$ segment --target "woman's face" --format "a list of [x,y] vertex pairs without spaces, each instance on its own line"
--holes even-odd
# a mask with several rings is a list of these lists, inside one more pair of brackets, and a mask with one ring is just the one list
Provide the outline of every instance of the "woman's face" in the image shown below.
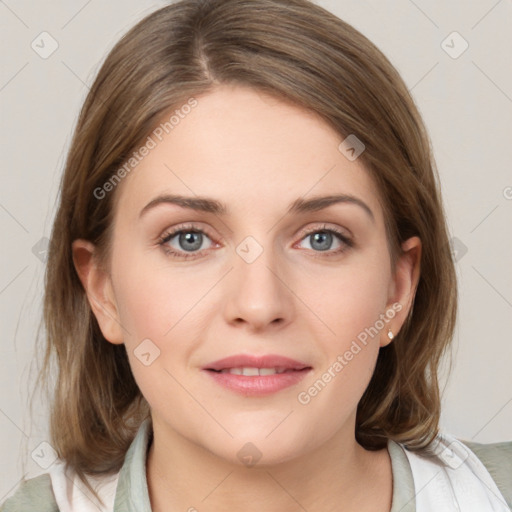
[[183,109],[171,129],[155,131],[146,156],[117,187],[118,196],[109,275],[88,289],[104,336],[113,343],[124,343],[135,379],[151,407],[155,428],[175,439],[191,442],[221,457],[239,463],[259,459],[260,464],[281,462],[308,452],[339,436],[353,437],[356,407],[371,377],[380,347],[388,343],[388,328],[396,334],[405,319],[415,282],[413,238],[393,275],[377,188],[358,159],[339,149],[342,138],[319,117],[248,88],[222,86],[198,99],[194,107]]

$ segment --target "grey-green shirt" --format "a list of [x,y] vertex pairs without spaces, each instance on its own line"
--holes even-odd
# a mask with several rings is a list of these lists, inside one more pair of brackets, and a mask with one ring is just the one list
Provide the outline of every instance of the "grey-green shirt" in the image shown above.
[[[146,458],[151,436],[151,420],[146,420],[141,426],[127,453],[119,475],[115,496],[113,512],[151,512],[146,476]],[[14,495],[0,507],[0,512],[60,512],[53,491],[50,477],[47,473],[23,482]],[[479,457],[493,478],[510,508],[512,506],[512,442],[484,444],[462,441]],[[411,469],[403,447],[393,441],[388,441],[388,449],[392,463],[393,485],[392,512],[416,512],[414,483]]]

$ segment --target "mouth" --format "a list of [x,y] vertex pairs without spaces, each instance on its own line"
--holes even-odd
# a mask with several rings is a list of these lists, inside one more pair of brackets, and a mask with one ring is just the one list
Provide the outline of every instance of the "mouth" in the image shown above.
[[265,395],[274,393],[288,387],[295,385],[311,371],[312,367],[302,362],[282,356],[276,355],[255,356],[241,354],[222,359],[211,363],[202,368],[216,383],[229,390],[248,396]]
[[208,370],[224,374],[242,375],[248,377],[262,376],[269,375],[281,374],[287,372],[303,371],[300,369],[293,369],[280,367],[270,368],[262,367],[264,368],[250,367],[239,367],[235,368],[225,368],[221,370],[208,369]]

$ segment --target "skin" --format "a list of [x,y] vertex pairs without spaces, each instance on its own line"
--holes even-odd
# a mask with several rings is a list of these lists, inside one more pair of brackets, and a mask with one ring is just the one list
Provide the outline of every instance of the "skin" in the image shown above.
[[[367,451],[356,442],[354,432],[357,405],[370,380],[380,348],[389,343],[388,328],[396,335],[407,317],[418,281],[421,243],[417,236],[406,241],[393,275],[378,191],[360,159],[351,162],[337,149],[343,138],[319,117],[300,108],[246,87],[223,85],[197,99],[199,103],[118,186],[111,257],[105,269],[95,258],[95,247],[85,239],[73,242],[74,262],[105,338],[112,343],[125,344],[135,379],[151,407],[155,435],[147,459],[148,486],[153,510],[246,511],[390,511],[392,496],[392,474],[388,450]],[[267,396],[247,397],[218,386],[201,368],[209,362],[238,353],[253,354],[279,354],[305,362],[313,368],[301,383]],[[296,396],[317,381],[360,334],[396,303],[403,307],[308,404],[300,404]],[[173,258],[159,243],[159,238],[186,223],[205,231],[202,245],[190,259]],[[195,211],[163,203],[140,214],[142,208],[162,193],[216,198],[229,209],[225,215]],[[317,212],[286,214],[293,200],[340,193],[358,197],[373,211],[374,220],[356,204],[339,203]],[[327,251],[319,250],[311,234],[333,227],[354,241],[351,248],[334,237]],[[250,235],[264,250],[254,262],[248,264],[235,250]],[[147,338],[161,353],[146,367],[133,352]],[[256,465],[248,468],[236,455],[248,441],[262,453]],[[186,247],[177,235],[165,246],[186,255]]]

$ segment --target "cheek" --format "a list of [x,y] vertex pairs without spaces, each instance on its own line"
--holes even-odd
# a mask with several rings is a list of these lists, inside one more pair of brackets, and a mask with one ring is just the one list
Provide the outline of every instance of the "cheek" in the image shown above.
[[116,281],[116,296],[119,315],[124,331],[124,341],[133,375],[140,390],[152,408],[158,410],[163,402],[179,403],[180,388],[173,376],[183,381],[182,377],[176,374],[175,368],[185,369],[189,355],[195,349],[190,340],[194,338],[193,306],[198,300],[198,291],[189,276],[171,276],[168,269],[149,265],[141,259],[127,258],[117,266]]
[[190,364],[191,358],[203,338],[205,322],[202,318],[201,309],[207,302],[205,296],[216,281],[218,273],[194,271],[190,268],[170,268],[163,258],[158,258],[158,262],[141,252],[139,255],[128,255],[124,258],[119,258],[114,277],[116,298],[119,315],[124,331],[124,340],[133,374],[142,392],[150,403],[157,397],[159,385],[179,391],[179,387],[171,376],[175,376],[181,381]]
[[352,268],[338,274],[335,279],[331,279],[328,293],[314,293],[315,307],[324,323],[329,326],[330,333],[320,335],[320,330],[316,332],[317,348],[322,355],[315,372],[301,387],[297,399],[299,406],[306,413],[320,415],[328,413],[330,419],[325,425],[324,433],[327,437],[337,428],[346,422],[349,415],[354,414],[361,398],[371,379],[379,352],[384,325],[381,319],[385,313],[387,284],[380,271],[370,272],[366,266],[364,272],[357,272]]
[[389,279],[386,269],[383,264],[373,265],[368,263],[369,258],[361,258],[360,262],[354,259],[354,263],[341,266],[337,270],[327,272],[323,269],[319,269],[316,275],[309,275],[307,279],[300,277],[298,281],[299,285],[298,295],[304,298],[312,313],[318,317],[331,333],[331,339],[338,340],[334,345],[337,350],[342,349],[344,344],[355,338],[360,333],[374,325],[386,308]]
[[319,410],[332,407],[333,420],[336,415],[342,416],[348,411],[354,410],[371,378],[380,348],[380,341],[385,334],[387,323],[381,319],[386,315],[387,294],[390,274],[386,272],[386,259],[375,257],[376,251],[354,259],[352,264],[343,265],[328,274],[323,270],[319,270],[316,276],[309,275],[307,280],[302,278],[299,282],[301,296],[307,297],[310,309],[321,321],[311,334],[318,343],[317,349],[322,353],[321,361],[316,371],[302,388],[303,394],[299,398],[299,403],[303,405],[313,404]]
[[118,308],[122,323],[128,333],[125,342],[131,344],[146,338],[150,338],[158,345],[171,336],[175,328],[180,322],[190,323],[190,314],[207,290],[207,281],[188,269],[170,272],[170,269],[162,264],[155,265],[151,263],[151,259],[143,255],[139,257],[126,258],[118,264],[115,278],[116,284],[116,296]]

